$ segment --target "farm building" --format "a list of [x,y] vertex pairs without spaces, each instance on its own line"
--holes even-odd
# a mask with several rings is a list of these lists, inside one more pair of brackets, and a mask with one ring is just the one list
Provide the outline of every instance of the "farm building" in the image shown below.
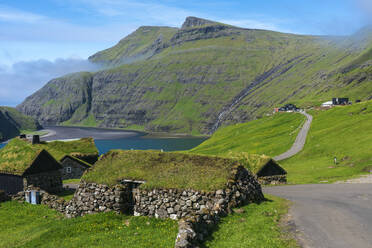
[[87,169],[91,167],[91,164],[88,163],[84,161],[73,156],[67,155],[60,160],[61,166],[62,164],[62,169],[60,170],[62,175],[62,180],[73,179],[80,179],[83,174]]
[[10,141],[4,148],[0,150],[0,189],[10,194],[14,194],[22,190],[30,185],[37,187],[49,192],[59,192],[62,188],[62,180],[60,170],[62,168],[60,163],[47,151],[31,144],[23,140],[17,138]]
[[81,183],[69,205],[66,209],[66,216],[79,216],[96,212],[112,211],[130,213],[139,216],[154,216],[160,218],[167,218],[178,219],[195,215],[209,215],[208,213],[222,212],[245,203],[261,201],[263,197],[261,188],[255,177],[241,164],[236,160],[218,157],[151,151],[125,151],[113,150],[102,156],[92,168],[83,175]]
[[333,105],[348,105],[349,103],[349,98],[334,98],[332,99]]
[[278,109],[278,112],[293,112],[301,110],[295,105],[293,104],[286,104],[286,105]]
[[249,154],[245,152],[230,152],[227,157],[230,157],[238,160],[245,164],[246,168],[255,174],[261,184],[282,184],[287,182],[286,178],[287,172],[274,160],[272,158],[265,155]]

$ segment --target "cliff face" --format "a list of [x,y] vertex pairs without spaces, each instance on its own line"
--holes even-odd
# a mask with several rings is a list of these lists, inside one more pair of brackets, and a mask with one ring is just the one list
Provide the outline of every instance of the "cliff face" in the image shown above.
[[41,128],[40,124],[36,121],[30,117],[24,115],[16,110],[16,109],[8,107],[0,107],[0,141],[4,141],[19,135],[21,130],[26,130],[31,131],[36,130]]
[[44,87],[24,101],[18,108],[22,112],[36,118],[44,124],[76,124],[93,126],[143,129],[151,131],[163,131],[199,134],[211,133],[223,125],[251,120],[271,112],[274,107],[289,102],[296,103],[303,107],[318,104],[333,97],[347,96],[357,99],[369,99],[372,95],[372,71],[370,51],[372,43],[368,38],[363,38],[363,45],[352,37],[347,37],[337,40],[329,38],[286,34],[261,30],[242,29],[198,18],[189,17],[181,29],[162,27],[142,27],[121,41],[116,46],[89,57],[92,62],[111,66],[111,68],[94,73],[79,73],[52,80]]

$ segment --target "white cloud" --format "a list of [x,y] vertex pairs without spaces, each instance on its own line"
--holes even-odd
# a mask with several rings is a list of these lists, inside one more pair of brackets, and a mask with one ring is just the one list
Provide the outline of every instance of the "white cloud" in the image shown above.
[[54,61],[42,60],[15,63],[11,66],[0,65],[0,105],[15,105],[20,103],[27,97],[39,89],[51,79],[70,73],[82,71],[94,71],[99,69],[99,67],[85,60],[79,59],[58,59]]
[[240,27],[252,29],[259,29],[277,31],[281,32],[292,33],[290,30],[284,29],[280,27],[280,23],[284,22],[284,20],[271,20],[263,21],[251,19],[235,20],[226,20],[223,19],[218,21],[220,22]]
[[43,16],[31,13],[13,9],[5,7],[0,5],[0,21],[10,22],[31,23],[35,23],[40,21],[45,20],[45,17]]

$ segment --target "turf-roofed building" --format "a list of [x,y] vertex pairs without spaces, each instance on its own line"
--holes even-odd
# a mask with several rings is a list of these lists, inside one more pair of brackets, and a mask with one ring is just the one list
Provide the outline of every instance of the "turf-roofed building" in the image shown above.
[[115,150],[109,152],[101,157],[94,166],[83,175],[81,183],[73,198],[67,211],[67,215],[76,216],[97,212],[113,211],[130,213],[137,215],[177,219],[198,215],[208,215],[212,213],[228,212],[231,208],[245,203],[261,201],[263,197],[260,185],[252,174],[241,164],[236,160],[211,156],[206,156],[178,153],[169,153],[153,151],[123,151]]
[[26,141],[17,138],[12,140],[11,140],[7,146],[0,150],[0,189],[10,194],[14,194],[31,185],[42,189],[49,192],[57,192],[62,190],[62,180],[60,170],[62,168],[60,163],[46,150],[39,146],[35,146]]

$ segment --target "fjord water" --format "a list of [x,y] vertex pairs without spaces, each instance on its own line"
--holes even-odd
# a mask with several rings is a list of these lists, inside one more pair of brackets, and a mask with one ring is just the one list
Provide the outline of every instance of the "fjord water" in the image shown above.
[[[188,150],[197,146],[207,139],[206,138],[194,137],[179,137],[175,138],[163,137],[159,137],[153,138],[145,136],[145,133],[133,131],[94,128],[74,127],[63,127],[60,126],[56,127],[46,127],[49,133],[50,134],[41,138],[42,141],[46,141],[76,139],[86,137],[90,137],[94,138],[98,150],[101,155],[113,149],[134,150],[154,150],[175,151]],[[0,142],[0,149],[7,144],[1,143]]]
[[203,138],[150,138],[134,137],[129,138],[109,140],[95,140],[96,145],[100,153],[101,154],[105,153],[112,149],[135,150],[154,150],[175,151],[188,150],[193,148],[197,146],[207,139]]

